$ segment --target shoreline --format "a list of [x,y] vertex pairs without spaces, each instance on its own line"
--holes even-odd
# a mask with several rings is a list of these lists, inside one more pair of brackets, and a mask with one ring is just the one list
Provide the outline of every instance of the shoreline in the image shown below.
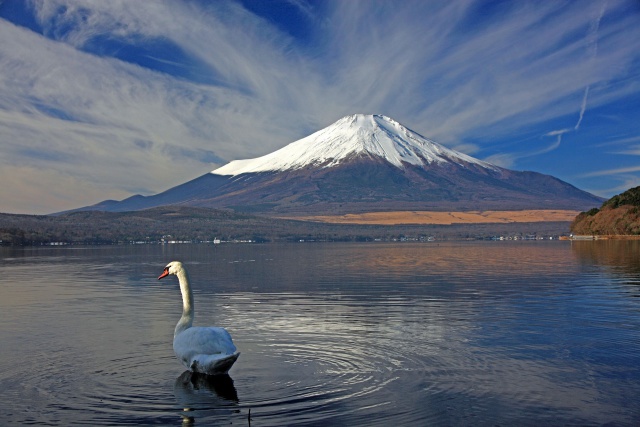
[[576,241],[585,241],[606,240],[640,240],[640,235],[573,235],[569,237],[569,240]]

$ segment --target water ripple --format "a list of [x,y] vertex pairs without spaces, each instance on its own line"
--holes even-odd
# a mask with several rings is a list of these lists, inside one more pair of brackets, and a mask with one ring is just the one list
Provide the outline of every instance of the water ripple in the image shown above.
[[[613,246],[493,244],[396,245],[333,245],[176,248],[110,249],[79,251],[34,251],[33,256],[2,255],[4,275],[0,276],[0,344],[1,424],[71,425],[225,424],[266,426],[285,425],[638,425],[640,330],[640,269],[624,250],[612,254]],[[181,312],[176,283],[155,280],[166,258],[192,259],[197,322],[228,327],[242,355],[227,377],[213,380],[184,372],[171,351],[173,328]]]

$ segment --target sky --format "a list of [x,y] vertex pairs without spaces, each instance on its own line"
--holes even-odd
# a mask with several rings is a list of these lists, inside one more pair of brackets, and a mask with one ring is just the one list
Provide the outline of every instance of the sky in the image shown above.
[[432,0],[426,1],[196,0],[0,0],[0,213],[47,214],[140,194],[155,194],[198,177],[233,160],[260,157],[327,126],[348,114],[384,114],[433,141],[477,158],[514,170],[530,170],[554,176],[606,199],[640,184],[640,3],[636,0]]

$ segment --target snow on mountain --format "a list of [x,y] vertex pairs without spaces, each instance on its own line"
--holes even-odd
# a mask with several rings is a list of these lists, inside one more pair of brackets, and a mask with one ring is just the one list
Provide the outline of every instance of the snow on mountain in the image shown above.
[[351,213],[408,210],[438,210],[442,211],[469,210],[570,209],[586,210],[603,203],[600,199],[554,177],[530,171],[513,171],[494,166],[430,141],[387,117],[378,115],[351,115],[343,118],[324,129],[260,158],[234,161],[211,172],[152,196],[133,196],[120,202],[106,201],[80,210],[130,211],[169,205],[230,209],[246,212],[286,216],[327,214],[338,215]]
[[382,158],[399,168],[403,168],[403,163],[420,166],[436,163],[452,162],[462,165],[470,163],[496,171],[498,167],[445,147],[427,139],[390,118],[382,115],[373,115],[355,114],[343,118],[325,128],[269,154],[258,158],[233,161],[211,172],[216,175],[231,176],[247,173],[294,170],[310,166],[321,167],[330,167],[338,165],[347,158],[364,155]]

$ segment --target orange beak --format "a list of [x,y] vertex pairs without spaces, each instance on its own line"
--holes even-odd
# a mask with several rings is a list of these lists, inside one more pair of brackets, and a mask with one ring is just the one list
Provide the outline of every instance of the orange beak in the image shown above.
[[163,272],[158,278],[158,280],[159,280],[169,275],[169,269],[167,268],[165,268]]

